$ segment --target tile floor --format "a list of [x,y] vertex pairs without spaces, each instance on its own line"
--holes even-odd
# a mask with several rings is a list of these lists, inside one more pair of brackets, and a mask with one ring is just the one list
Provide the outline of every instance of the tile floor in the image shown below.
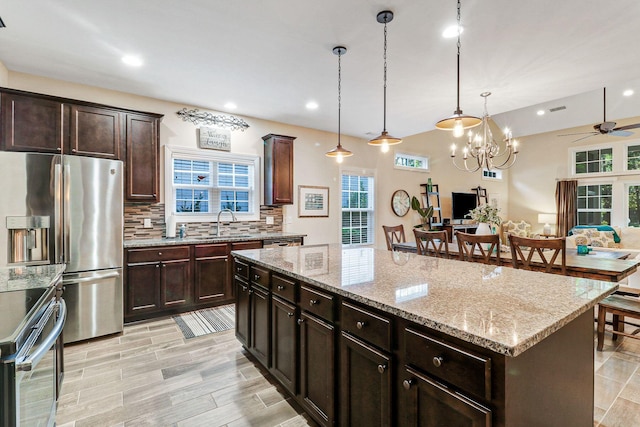
[[[307,426],[311,424],[263,374],[247,357],[232,330],[202,337],[185,340],[173,320],[169,318],[125,327],[124,334],[65,347],[66,372],[56,419],[58,427],[105,426],[155,426],[164,425],[187,426],[277,426],[288,427]],[[595,403],[594,426],[625,427],[640,425],[640,341],[626,338],[614,343],[607,333],[605,347],[602,352],[595,351]]]

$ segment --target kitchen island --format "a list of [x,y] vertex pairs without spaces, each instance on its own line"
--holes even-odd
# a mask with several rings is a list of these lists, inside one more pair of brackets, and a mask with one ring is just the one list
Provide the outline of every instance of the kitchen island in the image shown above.
[[233,251],[237,307],[236,336],[319,424],[361,425],[585,426],[593,423],[593,306],[618,288],[614,283],[365,248],[344,248],[338,244],[253,250]]

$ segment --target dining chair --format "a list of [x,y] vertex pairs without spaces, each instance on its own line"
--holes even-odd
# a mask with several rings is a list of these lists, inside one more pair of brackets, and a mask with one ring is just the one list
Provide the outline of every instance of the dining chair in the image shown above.
[[447,231],[444,230],[440,231],[426,231],[417,229],[413,229],[416,243],[416,251],[418,255],[427,255],[431,256],[449,258],[448,235]]
[[[459,252],[459,256],[461,261],[482,262],[489,265],[493,259],[498,266],[501,261],[500,248],[500,238],[498,234],[482,235],[473,234],[457,231],[455,235],[457,239]],[[491,256],[495,251],[496,257]]]
[[406,242],[405,234],[404,232],[404,228],[402,224],[395,226],[382,226],[384,231],[388,251],[389,250],[393,250],[393,243],[402,243]]
[[[508,236],[510,244],[512,257],[512,264],[514,268],[519,268],[531,270],[540,270],[539,266],[544,267],[544,272],[551,273],[566,274],[566,243],[565,238],[537,239],[517,236],[510,233]],[[560,257],[560,263],[557,264],[558,257]]]

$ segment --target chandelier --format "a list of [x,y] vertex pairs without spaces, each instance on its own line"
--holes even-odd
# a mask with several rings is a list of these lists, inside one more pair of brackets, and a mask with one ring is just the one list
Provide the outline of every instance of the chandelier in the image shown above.
[[512,138],[512,134],[509,128],[505,129],[505,136],[501,145],[494,140],[490,127],[489,122],[490,117],[487,110],[487,98],[492,94],[489,92],[483,92],[480,96],[484,97],[484,111],[481,123],[479,127],[479,131],[475,134],[471,131],[468,132],[468,140],[464,148],[462,158],[463,162],[462,166],[456,163],[456,145],[452,143],[451,150],[451,155],[454,166],[460,170],[471,172],[475,172],[482,168],[489,170],[496,169],[506,169],[510,167],[515,163],[518,151],[518,142]]

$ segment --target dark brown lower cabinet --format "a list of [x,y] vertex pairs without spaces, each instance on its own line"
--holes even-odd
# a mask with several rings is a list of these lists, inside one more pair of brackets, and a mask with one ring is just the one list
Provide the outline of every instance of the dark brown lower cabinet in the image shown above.
[[402,397],[405,399],[404,412],[401,416],[406,426],[426,427],[437,426],[475,427],[489,427],[493,424],[491,411],[482,405],[456,392],[411,368],[407,367],[404,373]]
[[151,263],[141,263],[127,266],[126,275],[127,285],[126,306],[126,314],[133,316],[156,311],[160,309],[160,274],[160,262],[153,262]]
[[236,307],[235,322],[235,333],[236,337],[246,348],[250,348],[251,344],[250,337],[250,328],[251,292],[248,284],[236,277],[235,280]]
[[334,425],[335,421],[335,367],[336,363],[335,346],[335,330],[334,326],[302,311],[299,322],[300,328],[300,394],[305,411],[320,424],[325,426]]
[[165,308],[182,305],[189,303],[191,281],[190,280],[190,260],[185,260],[163,261],[161,269],[161,305]]
[[289,392],[295,395],[297,391],[298,351],[298,341],[297,310],[296,306],[276,296],[272,296],[271,303],[272,310],[271,315],[271,329],[272,333],[271,350],[271,372]]
[[348,426],[359,425],[371,427],[376,426],[392,426],[391,411],[392,402],[391,383],[391,360],[390,356],[342,331],[340,346],[341,350],[340,379],[340,401],[341,425]]
[[221,244],[195,245],[194,252],[194,304],[218,304],[232,300],[232,292],[231,285],[227,243]]
[[252,284],[250,290],[251,294],[250,301],[250,345],[249,350],[266,368],[270,368],[270,311],[269,292],[260,286]]

